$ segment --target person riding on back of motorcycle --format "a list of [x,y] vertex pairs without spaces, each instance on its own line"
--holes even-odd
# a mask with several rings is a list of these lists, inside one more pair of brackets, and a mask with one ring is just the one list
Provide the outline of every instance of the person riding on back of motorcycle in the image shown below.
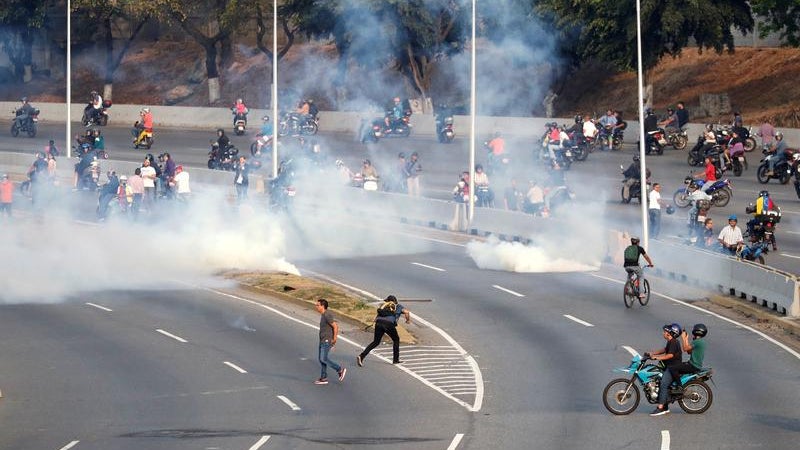
[[689,113],[685,106],[684,101],[678,101],[677,104],[676,116],[678,121],[677,127],[682,131],[684,130],[689,121]]
[[[640,167],[640,159],[639,155],[633,155],[633,162],[623,172],[623,176],[625,177],[625,181],[623,184],[623,198],[629,198],[629,192],[631,187],[636,183],[640,182],[641,172]],[[646,167],[646,179],[649,180],[651,173],[650,169]]]
[[782,162],[787,162],[787,157],[786,152],[787,146],[784,140],[783,132],[777,131],[774,136],[775,142],[770,147],[768,153],[774,155],[769,160],[769,166],[767,174],[769,176],[773,176],[776,165]]
[[23,123],[34,113],[35,109],[29,102],[27,97],[21,97],[21,106],[15,110],[15,115],[16,115],[15,119],[17,128],[22,128]]
[[105,149],[104,140],[104,136],[102,136],[101,131],[98,129],[93,129],[92,131],[93,143],[93,148],[96,150],[103,150]]
[[617,125],[617,118],[612,109],[608,109],[605,115],[599,119],[600,125],[605,128],[612,128]]
[[[746,212],[753,215],[753,218],[748,221],[746,225],[747,229],[748,236],[759,238],[755,235],[761,234],[763,238],[763,225],[770,215],[777,217],[775,223],[780,222],[780,209],[773,201],[768,191],[762,189],[759,193],[754,203],[752,203],[746,208]],[[774,238],[774,231],[772,242],[773,250],[778,250]]]
[[680,363],[675,365],[670,368],[673,380],[680,382],[680,377],[684,374],[697,373],[703,369],[703,364],[706,345],[705,338],[708,334],[708,330],[706,324],[698,323],[693,326],[692,331],[692,340],[690,343],[686,330],[684,330],[680,337],[682,342],[682,350],[691,355],[689,361]]
[[597,137],[598,131],[593,118],[583,121],[583,136],[588,139],[593,139]]
[[150,108],[146,107],[139,111],[140,120],[134,123],[134,127],[131,131],[134,137],[133,144],[139,144],[144,141],[146,132],[152,133],[153,129],[153,117]]
[[235,126],[238,119],[244,120],[246,126],[247,122],[247,115],[249,111],[242,98],[237,98],[234,104],[231,108],[231,110],[233,117],[233,125]]
[[648,264],[648,267],[654,267],[651,258],[647,254],[644,248],[639,245],[640,241],[638,237],[631,237],[630,240],[631,244],[627,247],[625,249],[623,253],[624,259],[623,266],[626,272],[634,272],[640,279],[642,276],[643,270],[639,263],[640,256],[644,258]]

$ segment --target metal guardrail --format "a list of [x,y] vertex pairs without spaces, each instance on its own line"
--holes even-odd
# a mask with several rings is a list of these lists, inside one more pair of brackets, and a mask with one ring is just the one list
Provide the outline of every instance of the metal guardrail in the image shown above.
[[[557,230],[564,225],[556,218],[544,220],[519,212],[478,208],[471,224],[467,224],[464,205],[455,202],[382,192],[372,192],[353,188],[347,193],[351,200],[344,204],[319,204],[332,197],[325,186],[320,187],[294,199],[298,205],[317,209],[322,206],[362,217],[386,218],[444,230],[463,232],[482,236],[493,234],[505,240],[527,243],[533,235]],[[800,279],[795,275],[733,258],[663,241],[651,240],[649,252],[658,254],[658,269],[662,274],[679,281],[735,294],[791,317],[800,317]],[[196,168],[190,171],[193,183],[233,187],[232,173]],[[11,172],[24,173],[31,164],[31,156],[27,154],[0,152],[0,167]],[[108,160],[103,169],[114,167],[119,173],[132,173],[139,163]],[[615,239],[619,245],[608,244],[606,256],[613,259],[622,251],[620,239]],[[71,176],[72,164],[59,168],[59,176]],[[257,183],[259,176],[255,175],[252,182]]]

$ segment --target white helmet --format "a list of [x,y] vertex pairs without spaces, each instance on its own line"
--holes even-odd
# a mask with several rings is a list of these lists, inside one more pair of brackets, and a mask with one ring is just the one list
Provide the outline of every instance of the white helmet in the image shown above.
[[147,107],[146,107],[142,109],[142,112],[147,113],[151,112],[149,111],[151,110]]
[[122,182],[126,182],[128,178],[127,177],[126,175],[123,175],[119,177],[119,181]]

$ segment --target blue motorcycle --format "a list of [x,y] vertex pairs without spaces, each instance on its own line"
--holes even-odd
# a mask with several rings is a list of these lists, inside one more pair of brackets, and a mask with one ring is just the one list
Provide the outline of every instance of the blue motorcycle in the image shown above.
[[[640,386],[644,392],[646,400],[652,404],[657,404],[660,383],[664,369],[663,363],[645,358],[637,354],[632,359],[628,367],[615,369],[615,372],[630,373],[630,378],[617,378],[608,383],[603,392],[603,404],[613,415],[626,415],[632,413],[638,406],[640,402]],[[713,369],[705,368],[699,372],[681,375],[679,384],[674,382],[669,388],[667,399],[667,405],[677,401],[682,410],[690,414],[700,414],[709,409],[713,401],[713,392],[706,382],[711,379]]]
[[753,239],[749,244],[743,245],[737,250],[737,256],[742,259],[749,261],[755,261],[761,264],[765,264],[765,259],[764,257],[769,251],[770,242],[766,239]]
[[[728,179],[716,180],[713,185],[705,191],[709,198],[708,199],[713,206],[723,207],[727,205],[733,196],[732,189],[732,184]],[[690,176],[687,176],[684,181],[686,187],[678,189],[673,196],[673,200],[675,205],[680,208],[685,208],[691,206],[691,194],[701,188],[704,184],[704,180],[694,179]]]

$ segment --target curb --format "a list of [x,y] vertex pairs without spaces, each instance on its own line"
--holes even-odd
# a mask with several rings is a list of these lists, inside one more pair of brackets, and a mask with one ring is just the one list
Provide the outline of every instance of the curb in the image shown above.
[[800,320],[785,317],[777,312],[760,306],[756,300],[748,300],[731,295],[717,294],[706,299],[716,305],[731,309],[748,317],[754,318],[759,322],[766,322],[779,328],[788,334],[792,335],[797,338],[800,338]]

